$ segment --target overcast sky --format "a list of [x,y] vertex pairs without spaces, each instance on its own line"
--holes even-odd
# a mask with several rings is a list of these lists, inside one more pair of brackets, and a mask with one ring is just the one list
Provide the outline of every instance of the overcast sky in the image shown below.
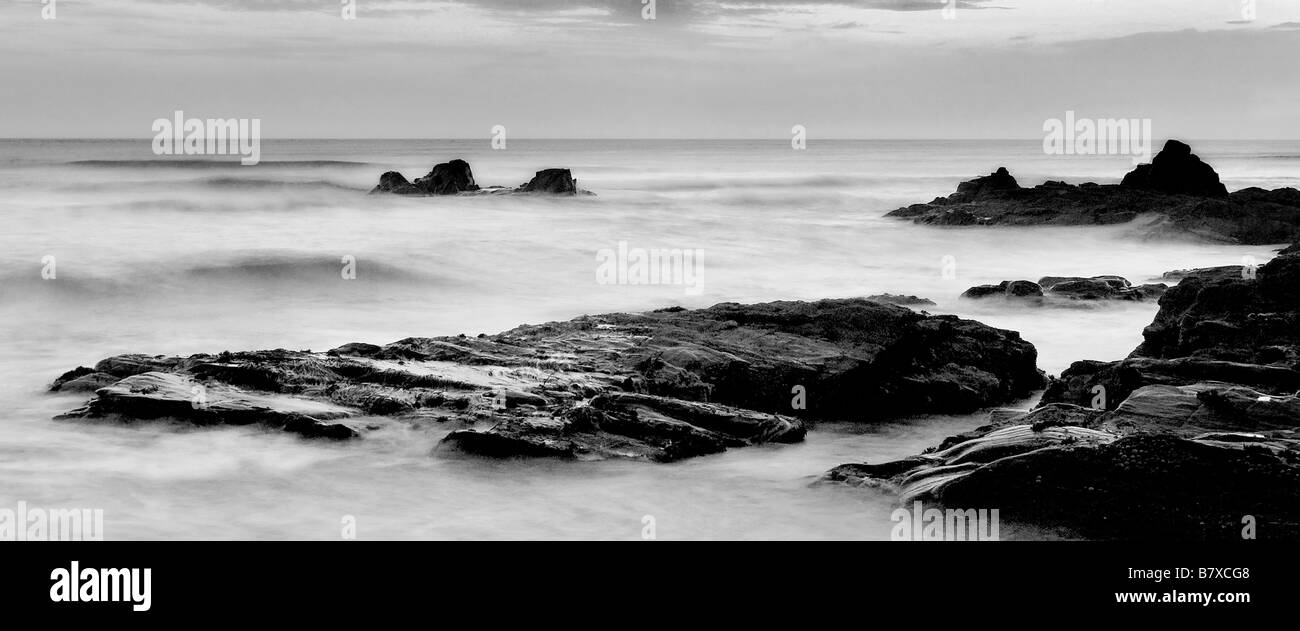
[[460,0],[456,2],[356,0],[356,20],[342,20],[341,0],[56,0],[56,20],[44,20],[42,0],[0,0],[0,137],[151,137],[151,122],[178,109],[197,118],[260,117],[264,137],[484,138],[494,125],[505,125],[511,137],[788,138],[792,124],[806,125],[810,138],[1039,138],[1044,120],[1072,110],[1086,118],[1151,118],[1159,137],[1218,138],[1300,138],[1300,0],[1246,0],[960,0],[950,13],[942,0],[748,0],[657,0],[655,20],[642,20],[643,0]]

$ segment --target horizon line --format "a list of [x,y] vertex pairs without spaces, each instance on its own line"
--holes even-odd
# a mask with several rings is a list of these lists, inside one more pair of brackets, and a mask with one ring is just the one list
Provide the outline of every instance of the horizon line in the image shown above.
[[[511,137],[509,141],[681,141],[687,142],[708,141],[790,141],[790,136],[772,137],[541,137]],[[457,137],[334,137],[297,136],[293,137],[261,137],[261,141],[480,141],[491,142],[491,136]],[[841,138],[807,136],[806,141],[831,142],[862,141],[1043,141],[1041,136],[1020,138],[1012,137],[863,137]],[[9,136],[0,137],[0,141],[151,141],[156,137],[84,136]],[[1177,138],[1192,138],[1197,141],[1259,141],[1300,142],[1300,138],[1250,138],[1228,137],[1198,137],[1183,135]],[[1175,139],[1171,136],[1165,139]]]

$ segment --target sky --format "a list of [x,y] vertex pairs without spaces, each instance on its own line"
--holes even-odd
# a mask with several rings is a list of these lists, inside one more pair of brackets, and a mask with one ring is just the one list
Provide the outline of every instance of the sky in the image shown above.
[[809,138],[1040,138],[1044,121],[1074,111],[1079,118],[1150,118],[1158,136],[1206,139],[1300,139],[1300,0],[655,0],[652,20],[644,0],[0,0],[0,137],[153,137],[152,122],[179,110],[194,118],[258,118],[267,138],[476,138],[502,124],[513,138],[787,138],[793,125],[804,125]]

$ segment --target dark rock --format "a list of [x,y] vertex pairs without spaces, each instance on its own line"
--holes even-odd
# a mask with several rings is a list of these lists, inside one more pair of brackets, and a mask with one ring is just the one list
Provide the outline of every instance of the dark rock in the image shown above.
[[1185,277],[1177,286],[1170,288],[1160,300],[1161,307],[1154,320],[1143,332],[1144,342],[1133,353],[1134,357],[1170,358],[1190,357],[1262,364],[1280,363],[1294,368],[1300,366],[1300,255],[1281,255],[1257,269],[1253,279],[1247,274],[1195,274]]
[[1152,163],[1140,165],[1123,178],[1120,186],[1154,190],[1165,193],[1209,197],[1227,197],[1228,193],[1215,171],[1191,152],[1190,145],[1172,139],[1167,141],[1163,149],[1153,158]]
[[390,171],[381,175],[379,184],[370,192],[374,193],[383,192],[397,194],[409,195],[416,194],[423,194],[424,191],[412,184],[400,172]]
[[1038,284],[1025,280],[1003,281],[996,285],[984,285],[972,287],[961,294],[962,298],[980,299],[984,298],[997,297],[1008,299],[1018,299],[1041,300],[1043,292]]
[[481,187],[476,183],[469,164],[460,158],[435,165],[428,174],[411,182],[398,172],[387,172],[381,175],[379,184],[370,192],[410,195],[503,195],[527,193],[537,193],[559,195],[593,195],[588,191],[581,191],[568,169],[547,169],[537,172],[533,179],[517,188],[510,188],[497,186]]
[[957,200],[966,201],[971,201],[988,197],[998,192],[1019,190],[1021,188],[1014,178],[1009,173],[1005,167],[1001,167],[991,174],[960,183],[954,196]]
[[843,465],[829,472],[823,480],[893,491],[904,503],[915,500],[956,507],[995,506],[1010,520],[1069,530],[1085,537],[1137,539],[1239,539],[1243,514],[1269,524],[1269,538],[1300,538],[1300,343],[1300,255],[1286,253],[1259,268],[1254,279],[1224,268],[1189,273],[1163,296],[1154,322],[1144,331],[1145,342],[1126,359],[1118,362],[1078,361],[1051,382],[1037,409],[1016,418],[996,414],[985,427],[951,437],[925,454],[892,463]]
[[[1156,540],[1240,540],[1241,517],[1248,514],[1271,526],[1267,538],[1292,539],[1300,536],[1300,443],[1288,429],[1261,433],[1217,432],[1191,436],[1193,428],[1175,423],[1168,433],[1152,433],[1141,425],[1143,412],[1133,408],[1100,415],[1080,408],[1055,421],[1031,423],[1028,414],[1019,423],[958,440],[936,452],[887,463],[840,465],[826,474],[822,481],[882,489],[897,493],[901,504],[917,501],[949,507],[999,507],[1002,519],[1060,529],[1089,538]],[[1194,402],[1196,397],[1183,394],[1177,399],[1152,401],[1144,411],[1160,415],[1161,420],[1186,420],[1212,404]],[[1107,427],[1098,430],[1083,424]]]
[[449,195],[480,190],[476,184],[469,164],[460,158],[435,165],[431,171],[425,176],[414,181],[414,186],[427,194],[434,195]]
[[92,372],[65,380],[56,380],[49,390],[67,393],[86,393],[93,392],[103,387],[116,383],[120,378],[105,373],[97,372]]
[[937,306],[934,301],[912,295],[890,294],[887,293],[868,296],[865,298],[872,301],[901,306]]
[[[257,423],[307,434],[339,432],[327,425],[343,425],[360,434],[368,430],[355,419],[375,416],[410,422],[459,420],[472,426],[448,441],[471,453],[547,454],[581,458],[626,457],[666,460],[762,442],[786,442],[803,437],[803,417],[867,422],[920,413],[960,413],[1024,398],[1044,384],[1033,347],[1015,334],[951,316],[932,316],[863,299],[747,304],[723,303],[707,309],[595,316],[519,328],[490,337],[407,338],[376,349],[364,344],[347,345],[326,353],[274,350],[163,358],[134,355],[105,359],[100,366],[136,374],[98,392],[94,400],[70,416],[121,419],[173,418],[204,425]],[[791,405],[798,386],[804,389],[806,406]],[[194,406],[195,392],[205,392],[206,405]]]
[[1132,223],[1134,232],[1146,237],[1192,238],[1241,244],[1269,244],[1294,241],[1300,229],[1300,193],[1293,189],[1244,189],[1228,196],[1211,168],[1179,148],[1180,142],[1156,157],[1153,163],[1127,178],[1128,185],[1070,185],[1055,181],[1030,188],[1014,186],[1009,174],[1004,178],[996,174],[961,184],[954,194],[892,211],[887,216],[908,219],[923,224],[958,226],[971,225],[1110,225]]
[[554,194],[575,195],[579,192],[576,183],[569,169],[553,168],[538,171],[529,182],[524,184],[519,188],[519,192],[543,193]]
[[960,297],[976,299],[994,297],[1013,299],[1027,299],[1035,304],[1059,305],[1069,301],[1125,300],[1129,301],[1152,300],[1162,295],[1167,288],[1165,284],[1150,284],[1134,287],[1126,279],[1117,276],[1075,277],[1050,277],[1042,277],[1037,283],[1025,280],[1003,281],[996,285],[982,285],[969,288]]

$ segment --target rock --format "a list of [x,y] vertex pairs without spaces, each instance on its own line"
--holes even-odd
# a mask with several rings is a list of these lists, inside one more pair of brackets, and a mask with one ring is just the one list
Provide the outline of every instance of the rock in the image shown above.
[[1009,299],[1024,299],[1041,301],[1044,293],[1038,284],[1025,280],[1003,281],[996,285],[984,285],[972,287],[961,294],[961,298],[980,299],[994,297]]
[[520,186],[519,191],[523,192],[574,195],[578,193],[576,182],[569,169],[553,168],[538,171],[529,182]]
[[91,372],[73,378],[64,380],[62,378],[54,383],[49,390],[67,393],[86,393],[93,392],[103,387],[116,383],[120,378],[105,373],[97,372]]
[[828,472],[822,480],[896,492],[900,502],[921,501],[958,508],[999,507],[1003,518],[1050,528],[1064,528],[1084,537],[1138,539],[1239,539],[1242,515],[1252,515],[1270,528],[1269,538],[1300,538],[1300,336],[1295,325],[1300,314],[1300,254],[1285,253],[1259,268],[1254,278],[1224,268],[1188,273],[1160,299],[1160,311],[1144,332],[1144,343],[1121,362],[1079,361],[1051,381],[1037,408],[1016,418],[1004,413],[992,415],[988,425],[951,437],[926,453],[894,462],[843,465]]
[[1281,364],[1292,367],[1300,366],[1300,255],[1281,255],[1255,270],[1255,278],[1248,278],[1249,274],[1194,274],[1187,276],[1161,298],[1161,307],[1154,320],[1143,332],[1144,342],[1133,353],[1134,357],[1170,358],[1191,357],[1260,364]]
[[1021,188],[1005,167],[1000,167],[994,173],[960,183],[954,196],[958,199],[964,201],[971,201],[988,197],[998,192],[1019,190]]
[[887,216],[908,219],[921,224],[958,226],[973,225],[1110,225],[1131,223],[1133,232],[1148,238],[1196,239],[1241,244],[1269,244],[1294,241],[1300,229],[1300,192],[1293,189],[1244,189],[1228,195],[1211,167],[1181,148],[1187,145],[1171,140],[1164,152],[1126,178],[1126,184],[1113,185],[1048,183],[1029,188],[1019,186],[1009,174],[1003,177],[998,173],[962,183],[953,194],[922,204],[916,204],[889,212]]
[[59,418],[102,418],[108,416],[136,420],[168,418],[192,422],[197,425],[246,425],[257,424],[280,428],[310,437],[347,438],[355,436],[355,431],[345,425],[323,422],[349,416],[349,411],[331,403],[289,396],[247,392],[224,384],[199,382],[187,375],[171,373],[148,372],[122,379],[115,384],[98,390],[95,398],[87,406],[64,415]]
[[612,393],[595,397],[588,405],[573,408],[565,416],[544,418],[528,417],[508,419],[485,431],[463,430],[453,432],[444,439],[444,445],[466,453],[497,457],[549,456],[580,459],[616,456],[665,462],[722,452],[728,448],[764,443],[786,443],[802,441],[805,433],[804,424],[798,419],[705,403],[690,402],[647,395]]
[[912,295],[890,294],[887,293],[868,296],[865,298],[872,301],[901,306],[936,306],[935,302],[929,299],[919,297]]
[[370,193],[389,193],[407,195],[440,196],[445,195],[504,195],[528,193],[536,193],[560,195],[594,195],[590,192],[578,189],[569,169],[556,168],[539,171],[531,181],[515,188],[497,186],[481,187],[475,181],[470,165],[465,160],[456,159],[435,165],[427,175],[410,182],[400,173],[393,171],[382,174],[379,183]]
[[[1052,379],[1042,398],[1043,403],[1065,403],[1089,407],[1096,401],[1105,409],[1113,409],[1139,388],[1154,385],[1179,386],[1211,381],[1244,385],[1256,389],[1262,394],[1276,395],[1300,391],[1300,371],[1284,366],[1270,366],[1247,363],[1194,358],[1162,359],[1132,357],[1125,360],[1110,362],[1086,360],[1075,362],[1057,378]],[[1104,391],[1095,390],[1099,385]]]
[[448,162],[435,165],[429,173],[423,177],[414,181],[414,186],[427,194],[434,195],[449,195],[480,190],[475,182],[470,165],[462,159],[456,159]]
[[[1293,539],[1300,535],[1300,469],[1295,432],[1249,433],[1209,433],[1187,438],[1171,433],[1128,431],[1112,423],[1113,430],[1076,426],[1018,424],[988,431],[929,454],[886,463],[840,465],[823,476],[821,482],[880,489],[897,494],[901,505],[916,501],[953,508],[998,507],[1002,519],[1066,531],[1088,538],[1154,540],[1240,540],[1241,515],[1253,515],[1272,529],[1266,538]],[[1127,411],[1116,411],[1108,416],[1124,419]]]
[[996,285],[982,285],[968,288],[960,297],[977,299],[995,297],[1011,299],[1027,299],[1035,304],[1060,305],[1073,301],[1125,300],[1130,301],[1152,300],[1162,295],[1167,288],[1166,284],[1149,284],[1133,287],[1128,280],[1118,276],[1074,277],[1058,277],[1050,276],[1041,278],[1037,283],[1025,280],[1003,281]]
[[[342,425],[364,436],[374,417],[409,423],[456,420],[468,426],[448,439],[450,447],[472,453],[596,458],[627,457],[662,461],[764,442],[790,442],[803,436],[805,418],[868,422],[921,413],[963,413],[1024,398],[1044,384],[1033,347],[1013,333],[951,316],[932,316],[863,299],[747,304],[725,303],[698,310],[673,309],[641,314],[612,314],[517,328],[494,336],[402,339],[382,347],[352,343],[325,353],[279,350],[195,355],[187,358],[116,357],[100,363],[127,372],[153,367],[96,393],[96,398],[71,416],[126,420],[169,417],[204,425],[257,423],[273,427]],[[190,404],[200,386],[209,404],[199,410]]]
[[400,172],[390,171],[381,175],[379,184],[370,192],[374,193],[383,192],[406,195],[421,194],[425,192],[411,183]]
[[1153,159],[1152,163],[1140,165],[1123,178],[1120,186],[1154,190],[1165,193],[1209,197],[1227,197],[1228,193],[1215,171],[1191,152],[1191,146],[1171,138]]

